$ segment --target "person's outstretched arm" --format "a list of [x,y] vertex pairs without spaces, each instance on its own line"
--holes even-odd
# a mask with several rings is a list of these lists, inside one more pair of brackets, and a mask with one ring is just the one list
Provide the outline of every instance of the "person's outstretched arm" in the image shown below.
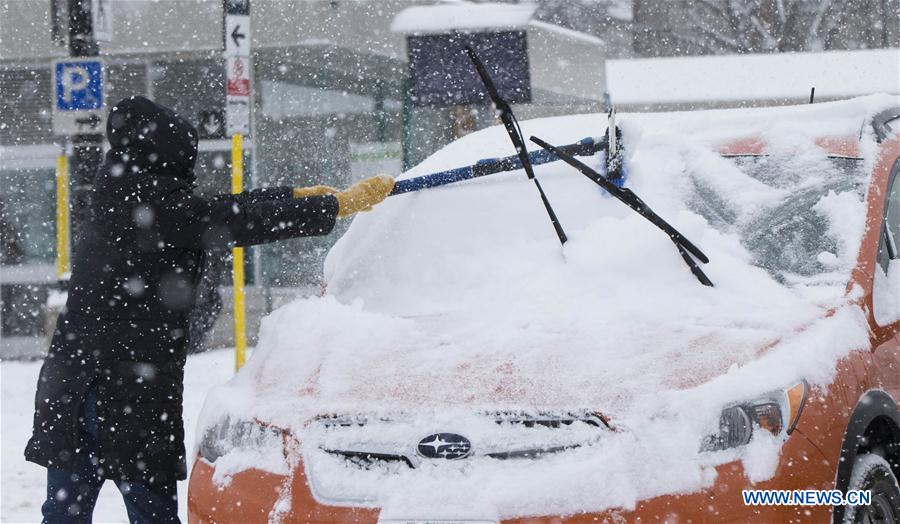
[[[297,237],[326,235],[333,229],[336,219],[370,209],[389,195],[394,183],[392,177],[380,176],[362,181],[344,191],[331,194],[334,190],[323,185],[312,188],[295,188],[290,190],[291,198],[285,198],[286,188],[277,188],[265,195],[278,198],[260,198],[260,190],[254,191],[255,195],[220,195],[211,199],[205,199],[185,192],[174,194],[163,203],[160,215],[160,232],[164,242],[175,247],[191,249],[208,249],[261,244]],[[294,195],[310,195],[295,199]]]
[[299,199],[281,199],[250,201],[235,194],[231,199],[227,194],[209,200],[186,193],[170,199],[160,216],[160,232],[164,241],[172,246],[190,249],[211,249],[262,244],[285,239],[309,236],[326,235],[333,229],[338,211],[338,203],[334,196],[318,196]]
[[288,200],[292,198],[292,187],[274,186],[245,191],[238,194],[222,194],[212,197],[211,200],[215,202],[224,201],[244,203],[250,204],[264,201],[279,200]]
[[293,198],[301,198],[311,196],[320,196],[337,193],[338,190],[328,186],[320,185],[300,188],[285,186],[272,186],[250,190],[237,194],[222,194],[212,197],[212,201],[227,201],[231,202],[235,201],[242,204],[253,204],[265,201],[280,200],[289,200]]

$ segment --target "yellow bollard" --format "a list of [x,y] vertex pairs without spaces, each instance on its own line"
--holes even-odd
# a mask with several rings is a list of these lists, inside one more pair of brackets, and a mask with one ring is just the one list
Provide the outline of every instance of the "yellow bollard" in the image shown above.
[[[236,246],[233,250],[234,329],[235,341],[235,367],[237,371],[244,365],[246,358],[246,335],[244,265],[244,249]],[[232,194],[242,193],[243,187],[243,136],[235,133],[232,140]]]
[[60,281],[69,271],[69,196],[68,165],[67,156],[63,154],[57,158],[56,175],[56,249],[57,253],[56,260],[56,276]]

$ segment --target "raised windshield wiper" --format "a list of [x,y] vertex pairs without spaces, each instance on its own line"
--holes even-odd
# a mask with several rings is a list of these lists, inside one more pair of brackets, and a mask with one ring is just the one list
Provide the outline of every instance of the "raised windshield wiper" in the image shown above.
[[525,171],[528,178],[533,181],[540,194],[541,199],[561,244],[565,244],[567,237],[550,203],[539,182],[535,177],[521,130],[509,104],[501,97],[483,63],[471,47],[466,44],[465,49],[470,59],[473,63],[484,85],[487,92],[498,112],[509,137],[513,144],[521,164]]
[[627,188],[617,186],[591,168],[559,148],[554,146],[539,138],[532,136],[530,140],[558,156],[561,160],[574,167],[587,177],[630,208],[648,220],[668,235],[678,249],[679,253],[697,279],[704,285],[713,287],[713,284],[701,269],[691,256],[692,255],[704,264],[710,261],[704,253],[672,226],[658,215],[632,191]]

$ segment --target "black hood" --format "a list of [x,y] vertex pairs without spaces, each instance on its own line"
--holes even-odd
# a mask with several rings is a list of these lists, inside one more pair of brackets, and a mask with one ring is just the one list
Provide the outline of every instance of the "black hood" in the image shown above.
[[120,101],[114,105],[109,114],[107,122],[107,137],[111,147],[110,160],[122,163],[125,168],[143,172],[148,171],[172,176],[190,183],[194,180],[193,170],[198,152],[198,133],[193,126],[170,109],[160,105],[142,96],[133,96]]

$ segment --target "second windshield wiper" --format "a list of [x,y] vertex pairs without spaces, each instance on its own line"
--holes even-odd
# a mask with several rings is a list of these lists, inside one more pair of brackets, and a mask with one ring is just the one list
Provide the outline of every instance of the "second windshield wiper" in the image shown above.
[[666,233],[676,246],[681,256],[697,279],[704,285],[713,287],[713,284],[691,256],[695,257],[704,264],[709,262],[708,257],[697,247],[672,226],[658,215],[630,189],[616,186],[599,173],[559,148],[554,146],[539,138],[532,136],[530,140],[556,155],[562,160],[578,170],[613,196],[642,216]]
[[465,50],[476,69],[489,96],[499,114],[501,120],[513,145],[520,162],[528,178],[532,180],[539,193],[541,199],[562,246],[566,243],[567,237],[540,183],[534,175],[533,169],[521,130],[509,104],[501,97],[486,68],[471,46],[466,45]]

